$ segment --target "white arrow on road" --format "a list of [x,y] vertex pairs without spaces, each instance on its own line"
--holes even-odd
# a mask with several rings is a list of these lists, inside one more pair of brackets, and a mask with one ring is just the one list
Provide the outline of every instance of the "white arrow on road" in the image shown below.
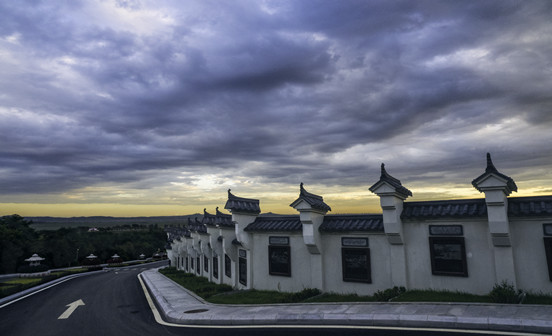
[[65,319],[69,318],[72,313],[76,310],[78,306],[83,306],[86,304],[81,300],[83,299],[80,299],[76,301],[67,305],[69,308],[62,314],[57,318],[60,319]]

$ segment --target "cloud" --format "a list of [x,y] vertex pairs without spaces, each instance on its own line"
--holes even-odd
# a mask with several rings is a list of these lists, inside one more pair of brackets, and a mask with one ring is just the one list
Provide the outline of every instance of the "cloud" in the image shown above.
[[[153,196],[173,202],[161,195],[190,192],[206,185],[253,190],[252,182],[282,188],[301,181],[335,187],[369,185],[378,178],[380,162],[386,162],[396,177],[414,184],[467,183],[484,167],[484,154],[489,150],[508,174],[522,176],[531,188],[550,181],[550,139],[552,96],[552,6],[548,1],[423,2],[352,1],[319,1],[302,2],[286,1],[185,2],[118,1],[54,3],[1,3],[0,8],[0,170],[1,203],[43,194],[60,200],[78,193],[80,201],[122,202],[115,192],[86,192],[98,187],[126,190],[126,202],[154,203]],[[200,182],[210,178],[221,183]]]

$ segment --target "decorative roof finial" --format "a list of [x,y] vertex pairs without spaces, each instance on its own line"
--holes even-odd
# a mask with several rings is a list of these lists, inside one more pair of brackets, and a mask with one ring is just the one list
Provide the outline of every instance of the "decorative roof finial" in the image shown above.
[[381,165],[381,173],[380,180],[370,187],[369,190],[373,192],[378,188],[380,183],[386,183],[392,186],[398,194],[404,197],[405,200],[407,196],[412,196],[412,192],[403,186],[399,180],[389,174],[385,169],[385,165],[383,162]]
[[489,153],[487,153],[487,163],[486,172],[496,172],[497,170],[493,163],[491,158],[491,154]]
[[484,173],[472,181],[472,184],[478,191],[483,192],[489,188],[479,185],[490,176],[494,176],[498,178],[504,180],[500,183],[506,183],[503,189],[506,195],[508,195],[513,191],[517,191],[517,186],[512,178],[499,172],[497,168],[493,164],[490,153],[487,153],[487,165]]

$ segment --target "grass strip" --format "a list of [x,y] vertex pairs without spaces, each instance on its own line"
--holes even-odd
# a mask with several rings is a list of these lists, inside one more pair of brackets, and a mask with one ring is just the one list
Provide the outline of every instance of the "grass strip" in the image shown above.
[[488,295],[478,295],[455,291],[421,290],[408,290],[391,301],[396,302],[457,302],[455,303],[466,302],[472,303],[473,302],[488,303],[493,302]]
[[[393,288],[383,291],[378,291],[372,296],[362,296],[355,294],[322,293],[317,289],[305,289],[300,292],[291,293],[287,292],[256,290],[249,290],[235,291],[230,285],[220,285],[209,282],[207,278],[177,270],[173,267],[158,270],[164,275],[211,303],[224,304],[263,304],[286,303],[365,302],[385,302],[389,300],[393,302],[435,302],[458,303],[492,303],[493,301],[490,295],[479,295],[456,291],[436,290],[408,290]],[[528,292],[522,304],[552,304],[552,295],[543,293],[534,293]]]

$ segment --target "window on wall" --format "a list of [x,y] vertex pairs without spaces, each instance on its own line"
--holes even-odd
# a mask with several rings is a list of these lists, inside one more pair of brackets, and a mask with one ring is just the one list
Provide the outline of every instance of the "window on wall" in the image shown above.
[[230,278],[232,277],[231,264],[231,260],[229,256],[225,254],[224,266],[225,274],[226,276]]
[[458,225],[450,225],[446,226],[434,225],[429,226],[430,235],[429,240],[430,248],[431,266],[433,275],[459,276],[468,277],[467,262],[465,248],[465,244],[462,226]]
[[203,267],[204,265],[204,271],[207,272],[208,272],[209,262],[209,260],[207,256],[204,256],[204,260],[203,263],[204,261]]
[[188,271],[189,271],[189,259],[187,255],[185,258],[185,270]]
[[269,275],[286,276],[291,276],[291,258],[289,242],[289,237],[269,237],[268,255],[269,261]]
[[196,270],[197,274],[200,274],[201,272],[201,267],[200,263],[201,261],[200,256],[197,256],[196,261],[197,265]]
[[195,269],[194,268],[194,258],[192,257],[190,257],[191,263],[191,270]]
[[368,238],[344,237],[342,239],[342,269],[343,281],[352,282],[359,282],[370,283],[372,282],[371,275],[370,252],[368,244]]
[[218,256],[213,256],[213,262],[212,260],[213,269],[212,274],[213,272],[213,277],[216,279],[218,279]]
[[549,277],[550,281],[552,281],[552,224],[548,223],[549,224],[543,224],[544,237],[544,241],[545,251],[547,262]]
[[545,237],[544,240],[546,257],[547,259],[548,268],[549,278],[551,282],[552,280],[552,237]]
[[241,250],[240,248],[239,252],[238,264],[239,278],[240,279],[238,279],[240,283],[246,286],[247,284],[247,254],[246,250]]

